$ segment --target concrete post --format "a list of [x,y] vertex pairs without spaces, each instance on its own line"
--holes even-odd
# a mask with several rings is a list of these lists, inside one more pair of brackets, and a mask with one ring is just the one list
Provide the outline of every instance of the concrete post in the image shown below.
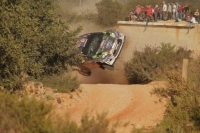
[[183,81],[187,82],[187,75],[188,63],[188,59],[183,59],[182,73],[182,77]]

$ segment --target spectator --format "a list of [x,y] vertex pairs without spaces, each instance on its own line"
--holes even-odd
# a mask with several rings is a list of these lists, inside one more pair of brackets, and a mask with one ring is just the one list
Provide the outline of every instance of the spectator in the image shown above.
[[185,14],[185,19],[188,23],[191,19],[191,16],[189,12],[189,10],[187,10],[187,12]]
[[141,11],[141,7],[142,6],[138,5],[136,10],[137,16],[140,16]]
[[185,13],[189,11],[189,7],[187,3],[186,3],[184,7],[184,9]]
[[175,2],[173,2],[172,7],[173,19],[176,20],[177,18],[176,19],[177,8]]
[[162,20],[163,18],[163,5],[161,4],[159,8],[159,19]]
[[177,11],[178,11],[178,20],[179,18],[181,22],[182,19],[182,16],[183,8],[180,4]]
[[199,14],[200,16],[198,9],[196,9],[195,13],[194,11],[194,16],[197,22],[199,23]]
[[168,16],[168,20],[171,20],[172,18],[172,7],[170,3],[169,2],[167,8]]
[[156,4],[154,8],[154,21],[157,22],[158,15],[159,9],[158,5]]
[[167,20],[167,6],[164,0],[163,2],[163,20]]
[[195,15],[192,15],[190,22],[191,23],[197,24],[198,22],[196,20]]
[[129,13],[129,21],[135,20],[134,10],[131,10]]
[[178,11],[177,11],[179,6],[178,2],[175,2],[176,6],[176,20],[178,20]]
[[154,22],[153,14],[151,5],[147,5],[149,6],[146,6],[147,13],[147,17],[148,17]]

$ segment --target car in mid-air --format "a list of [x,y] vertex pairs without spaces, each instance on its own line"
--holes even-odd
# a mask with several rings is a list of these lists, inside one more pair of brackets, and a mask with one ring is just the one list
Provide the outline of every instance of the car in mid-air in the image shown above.
[[107,30],[104,32],[96,32],[84,34],[80,36],[79,37],[77,43],[78,50],[81,54],[83,57],[83,59],[81,63],[77,65],[72,65],[72,69],[75,70],[76,70],[81,74],[85,76],[90,76],[91,74],[91,69],[97,68],[113,70],[114,68],[114,64],[121,51],[124,44],[125,39],[125,35],[121,33],[114,29],[109,29],[111,30]]

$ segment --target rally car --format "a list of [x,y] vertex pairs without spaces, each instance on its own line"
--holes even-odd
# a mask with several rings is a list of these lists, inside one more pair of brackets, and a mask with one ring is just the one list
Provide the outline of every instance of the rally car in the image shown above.
[[91,69],[98,68],[113,70],[114,68],[114,63],[119,55],[120,51],[121,51],[124,44],[125,39],[125,35],[115,30],[111,29],[112,30],[107,30],[104,32],[97,32],[84,34],[80,36],[77,42],[77,46],[79,51],[82,55],[83,57],[83,62],[77,65],[72,65],[72,69],[75,70],[76,70],[83,75],[88,76],[92,75],[91,74]]

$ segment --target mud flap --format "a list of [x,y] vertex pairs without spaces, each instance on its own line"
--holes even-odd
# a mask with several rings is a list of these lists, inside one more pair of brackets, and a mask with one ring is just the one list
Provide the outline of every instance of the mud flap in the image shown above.
[[90,76],[91,74],[91,73],[90,69],[87,68],[81,65],[77,65],[79,66],[72,66],[72,69],[78,71],[81,75],[86,76]]

